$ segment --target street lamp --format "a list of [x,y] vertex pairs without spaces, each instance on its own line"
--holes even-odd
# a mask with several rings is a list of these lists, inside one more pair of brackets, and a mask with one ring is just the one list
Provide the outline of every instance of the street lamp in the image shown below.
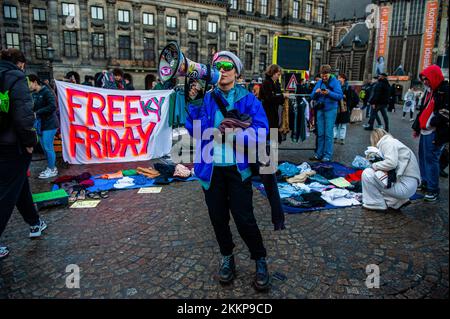
[[55,56],[55,49],[54,49],[50,46],[46,49],[47,51],[47,58],[49,62],[50,74],[50,80],[54,79],[53,78],[53,63]]

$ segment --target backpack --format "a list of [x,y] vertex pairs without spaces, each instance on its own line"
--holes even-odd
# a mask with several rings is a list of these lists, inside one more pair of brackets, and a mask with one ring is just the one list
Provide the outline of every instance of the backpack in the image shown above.
[[364,100],[366,95],[366,93],[365,89],[362,89],[359,94],[359,99]]
[[5,80],[5,74],[8,72],[4,72],[0,73],[0,132],[6,130],[9,126],[10,122],[11,122],[9,117],[10,101],[9,90],[18,80],[18,79],[12,83],[12,84],[9,88],[5,88],[4,86]]

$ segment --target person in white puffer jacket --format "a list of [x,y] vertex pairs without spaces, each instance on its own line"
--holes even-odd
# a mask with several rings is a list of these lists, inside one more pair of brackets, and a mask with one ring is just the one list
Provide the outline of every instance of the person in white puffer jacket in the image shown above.
[[[409,199],[416,193],[417,188],[421,181],[419,166],[415,155],[410,149],[383,129],[375,129],[370,136],[372,146],[377,147],[382,155],[384,160],[372,164],[370,168],[365,169],[362,175],[363,208],[376,211],[399,210],[410,203]],[[388,189],[386,181],[379,177],[384,175],[376,172],[378,171],[386,173],[395,169],[396,180]]]

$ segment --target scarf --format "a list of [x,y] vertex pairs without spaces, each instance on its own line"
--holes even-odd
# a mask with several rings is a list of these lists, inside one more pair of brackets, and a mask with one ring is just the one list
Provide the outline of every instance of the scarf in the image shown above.
[[419,120],[420,128],[426,130],[427,128],[427,124],[430,118],[434,111],[435,102],[434,101],[433,93],[434,92],[430,91],[427,96],[425,102],[427,105],[419,117]]

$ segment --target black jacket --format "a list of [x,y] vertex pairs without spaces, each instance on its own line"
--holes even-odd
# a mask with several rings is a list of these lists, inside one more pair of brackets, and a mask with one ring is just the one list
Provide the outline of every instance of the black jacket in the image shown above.
[[369,104],[374,105],[388,105],[389,101],[390,93],[390,88],[391,90],[389,83],[387,79],[379,79],[375,86],[374,85],[373,91],[369,100]]
[[56,113],[56,105],[55,98],[53,94],[47,86],[43,85],[42,86],[41,90],[32,94],[33,99],[34,103],[34,112],[36,113],[36,117],[41,120],[41,129],[42,131],[57,129],[59,126],[58,119]]
[[261,87],[259,97],[262,102],[265,111],[267,116],[270,128],[279,128],[278,106],[283,105],[284,101],[284,97],[281,91],[281,85],[279,81],[275,82],[269,77],[267,76]]
[[0,146],[17,146],[21,148],[26,147],[34,147],[38,142],[36,132],[34,128],[35,116],[32,109],[33,107],[32,99],[24,73],[15,65],[8,61],[0,60],[0,73],[5,72],[4,81],[4,90],[9,89],[10,105],[8,116],[12,123],[4,130],[0,131]]

